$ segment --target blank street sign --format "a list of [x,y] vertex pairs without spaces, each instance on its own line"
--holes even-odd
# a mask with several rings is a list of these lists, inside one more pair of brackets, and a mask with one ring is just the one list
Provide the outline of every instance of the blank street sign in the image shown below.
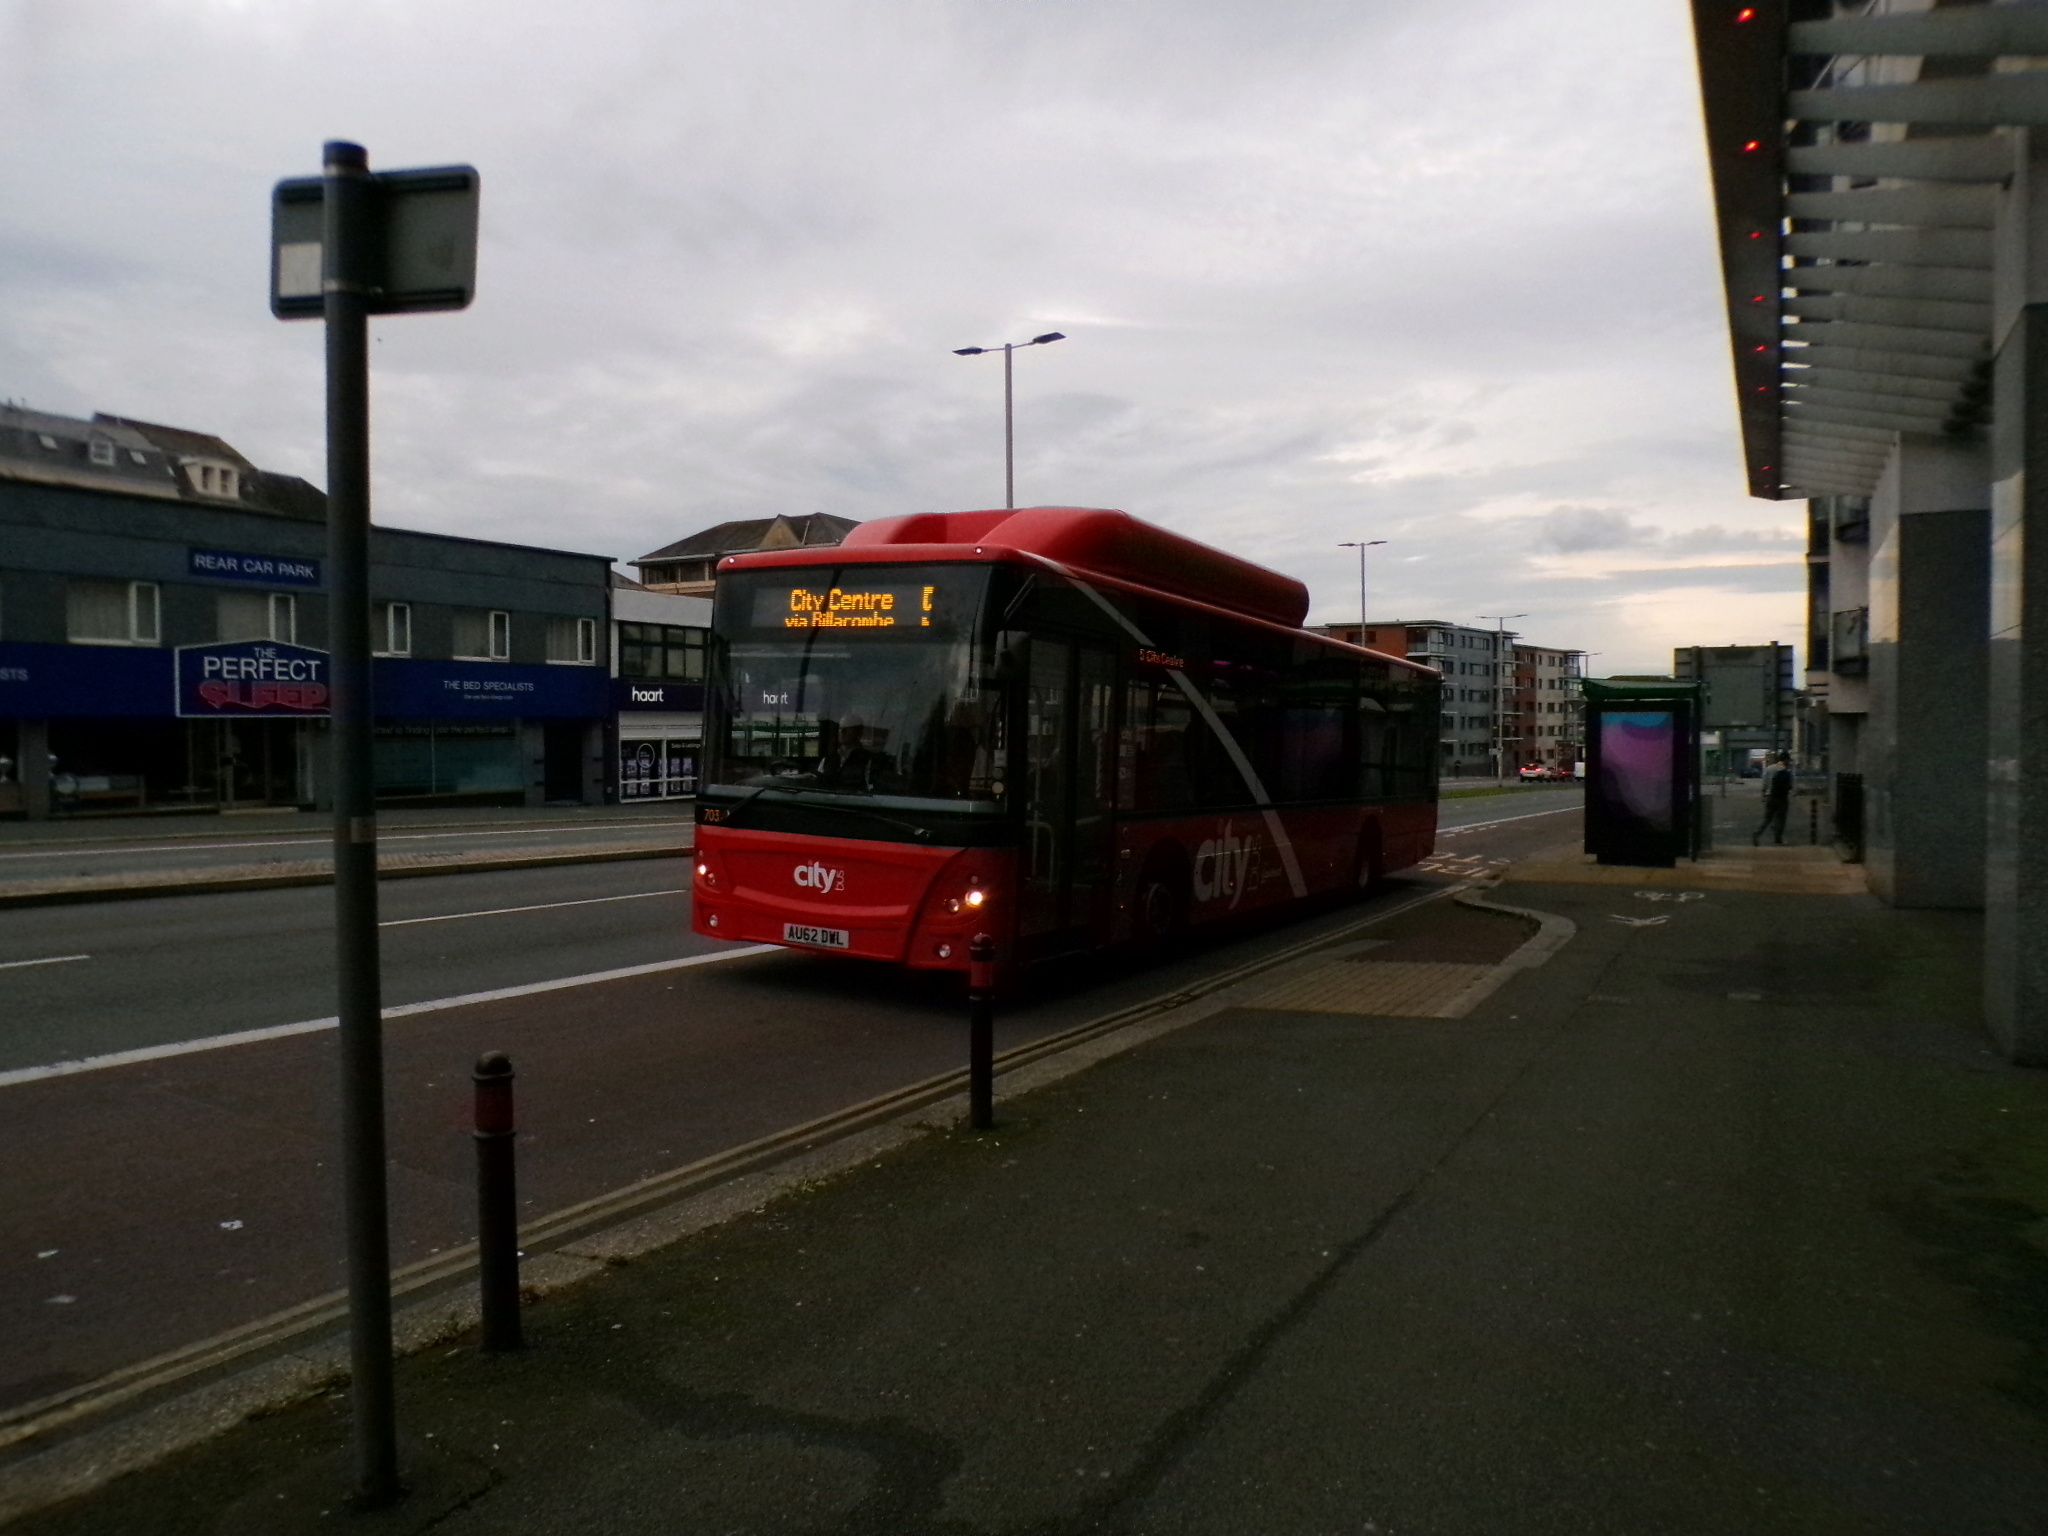
[[[474,295],[480,177],[472,166],[448,166],[374,173],[381,253],[368,306],[371,314],[463,309]],[[312,177],[283,180],[274,187],[270,308],[279,319],[319,318],[323,315],[322,260],[323,179]]]

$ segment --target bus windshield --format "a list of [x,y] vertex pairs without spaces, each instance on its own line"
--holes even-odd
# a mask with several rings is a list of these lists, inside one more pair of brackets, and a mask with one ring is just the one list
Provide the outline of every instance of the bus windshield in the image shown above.
[[721,639],[714,706],[711,786],[768,787],[802,796],[862,797],[875,804],[997,810],[1005,792],[1001,715],[996,691],[986,681],[977,639],[989,569],[981,566],[896,567],[856,566],[731,573],[719,579],[716,627]]

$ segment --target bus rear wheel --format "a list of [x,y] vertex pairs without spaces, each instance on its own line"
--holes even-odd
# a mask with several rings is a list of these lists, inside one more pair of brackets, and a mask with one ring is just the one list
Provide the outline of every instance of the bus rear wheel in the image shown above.
[[1385,879],[1385,866],[1378,837],[1370,834],[1360,839],[1355,868],[1354,894],[1362,896],[1375,892]]

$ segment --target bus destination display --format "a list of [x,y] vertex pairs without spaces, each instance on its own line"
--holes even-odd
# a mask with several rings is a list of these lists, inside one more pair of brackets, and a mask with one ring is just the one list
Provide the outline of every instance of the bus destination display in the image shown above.
[[932,627],[937,585],[877,585],[813,587],[772,583],[757,591],[752,619],[755,629],[830,630],[897,630]]

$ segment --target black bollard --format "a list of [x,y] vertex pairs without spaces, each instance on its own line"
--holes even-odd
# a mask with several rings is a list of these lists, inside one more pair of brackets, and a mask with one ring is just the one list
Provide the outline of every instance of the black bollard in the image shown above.
[[482,1346],[487,1353],[519,1350],[523,1344],[520,1314],[518,1227],[512,1064],[504,1054],[492,1051],[479,1058],[472,1078],[475,1085],[475,1129],[478,1169],[479,1256]]
[[1819,822],[1820,802],[1817,797],[1810,800],[1809,805],[1809,845],[1818,845],[1819,839]]
[[969,943],[970,971],[969,1105],[971,1127],[979,1131],[993,1127],[993,1037],[992,1022],[996,944],[989,934],[978,934]]

